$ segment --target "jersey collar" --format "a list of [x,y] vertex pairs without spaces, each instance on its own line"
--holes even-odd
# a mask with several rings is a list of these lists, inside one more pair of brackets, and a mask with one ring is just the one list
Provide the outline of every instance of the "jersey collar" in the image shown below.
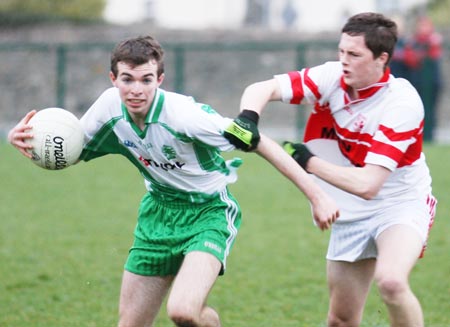
[[344,77],[342,76],[340,81],[341,87],[344,91],[344,100],[346,105],[350,104],[354,104],[365,100],[373,95],[386,85],[388,84],[390,73],[390,69],[391,68],[387,67],[383,75],[379,81],[367,87],[363,88],[357,90],[358,94],[358,99],[351,100],[348,94],[349,87],[344,81]]

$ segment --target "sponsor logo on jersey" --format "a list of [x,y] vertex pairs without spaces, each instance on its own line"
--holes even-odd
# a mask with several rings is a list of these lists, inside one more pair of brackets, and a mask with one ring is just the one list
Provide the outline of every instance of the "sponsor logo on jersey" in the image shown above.
[[136,149],[138,148],[135,143],[129,140],[126,140],[123,142],[124,146],[131,148],[136,148]]
[[140,155],[139,159],[146,167],[150,167],[159,168],[165,171],[173,170],[178,169],[182,169],[185,164],[186,163],[181,163],[177,161],[173,162],[167,162],[163,163],[154,161],[156,160],[150,159],[146,159],[141,156]]
[[336,134],[336,132],[334,128],[323,127],[321,131],[321,136],[319,137],[326,139],[331,139],[338,140],[338,138]]

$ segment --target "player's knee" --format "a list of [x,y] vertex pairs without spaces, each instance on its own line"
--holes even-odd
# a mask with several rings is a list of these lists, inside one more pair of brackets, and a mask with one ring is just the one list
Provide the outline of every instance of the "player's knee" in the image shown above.
[[355,327],[359,326],[361,322],[361,318],[351,314],[337,314],[329,311],[327,321],[329,327]]
[[198,326],[198,315],[186,303],[180,302],[171,302],[169,301],[167,305],[167,312],[170,319],[174,322],[176,326],[181,327],[194,327]]
[[392,277],[384,277],[377,280],[377,285],[381,296],[383,300],[386,304],[393,304],[398,303],[404,293],[408,291],[409,287],[406,281],[398,278]]

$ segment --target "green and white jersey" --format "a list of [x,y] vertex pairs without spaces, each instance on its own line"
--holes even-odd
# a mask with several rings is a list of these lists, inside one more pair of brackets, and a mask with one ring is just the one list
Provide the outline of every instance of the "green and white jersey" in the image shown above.
[[145,180],[147,189],[158,197],[165,199],[181,199],[193,202],[202,202],[216,195],[225,188],[227,184],[236,180],[235,167],[240,165],[240,159],[227,161],[220,155],[220,151],[230,151],[235,149],[221,133],[231,123],[231,119],[222,117],[208,105],[197,103],[190,97],[158,89],[146,119],[146,128],[142,131],[134,124],[120,98],[118,89],[113,87],[103,93],[81,119],[85,134],[85,145],[80,159],[86,161],[108,154],[120,154],[126,157],[139,169]]

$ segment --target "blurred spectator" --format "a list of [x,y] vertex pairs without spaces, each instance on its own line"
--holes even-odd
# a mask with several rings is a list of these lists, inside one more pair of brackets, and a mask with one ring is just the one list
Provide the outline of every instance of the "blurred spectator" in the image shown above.
[[442,36],[435,31],[432,21],[426,15],[418,18],[414,34],[411,38],[406,38],[402,33],[403,26],[399,23],[399,40],[391,64],[391,69],[393,74],[398,77],[403,77],[409,80],[415,86],[421,97],[424,105],[425,113],[424,140],[430,142],[434,140],[434,130],[436,125],[437,111],[437,103],[442,85],[441,69],[442,43]]

